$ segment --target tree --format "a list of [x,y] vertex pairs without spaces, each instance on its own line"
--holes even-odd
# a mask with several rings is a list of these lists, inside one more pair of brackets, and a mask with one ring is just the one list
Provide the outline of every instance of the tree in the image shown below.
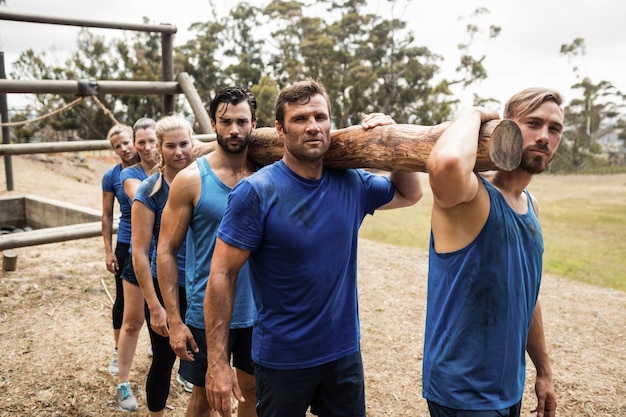
[[[578,81],[571,87],[575,90],[580,90],[580,96],[572,99],[565,107],[565,115],[566,129],[563,135],[571,142],[572,158],[572,170],[583,170],[589,154],[600,154],[603,150],[599,144],[598,139],[608,134],[616,132],[616,126],[621,126],[621,110],[624,105],[624,97],[609,81],[601,81],[594,84],[590,78],[581,76],[578,65],[574,65],[573,71]],[[573,63],[576,59],[584,58],[586,52],[584,39],[577,38],[570,44],[562,44],[560,51],[561,56],[567,57],[569,63]]]

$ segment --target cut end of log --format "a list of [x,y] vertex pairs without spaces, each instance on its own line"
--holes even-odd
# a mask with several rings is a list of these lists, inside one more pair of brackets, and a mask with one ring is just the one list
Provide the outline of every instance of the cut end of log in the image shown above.
[[521,131],[519,127],[514,121],[507,119],[498,120],[497,126],[493,130],[490,141],[489,152],[490,160],[500,169],[507,171],[511,171],[520,166],[523,148],[523,140]]

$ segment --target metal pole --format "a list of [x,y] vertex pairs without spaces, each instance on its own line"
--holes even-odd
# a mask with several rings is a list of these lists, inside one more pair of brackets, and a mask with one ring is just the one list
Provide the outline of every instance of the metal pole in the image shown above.
[[35,23],[53,24],[71,26],[100,28],[149,32],[172,33],[176,33],[177,29],[175,25],[167,24],[138,24],[114,22],[109,22],[92,20],[76,19],[35,15],[8,12],[4,11],[0,11],[0,20],[5,20],[26,22]]
[[118,81],[96,80],[12,80],[0,79],[0,93],[22,93],[45,94],[67,94],[78,95],[109,94],[131,94],[146,95],[179,94],[182,92],[177,82],[173,81]]
[[[11,155],[5,155],[4,158],[6,182],[7,191],[14,191],[12,161]],[[2,122],[5,123],[9,122],[8,111],[7,98],[5,93],[0,93],[0,114]],[[10,132],[8,126],[2,126],[2,130],[3,144],[10,144]],[[5,79],[6,78],[4,62],[4,53],[0,51],[0,79]]]
[[[161,37],[162,39],[162,64],[163,82],[174,81],[173,70],[173,38],[171,34],[167,33],[162,33]],[[170,94],[163,95],[164,116],[170,113],[174,112],[174,96]]]
[[211,127],[210,118],[202,101],[187,72],[180,72],[177,77],[178,82],[193,111],[202,133],[208,134],[213,132]]

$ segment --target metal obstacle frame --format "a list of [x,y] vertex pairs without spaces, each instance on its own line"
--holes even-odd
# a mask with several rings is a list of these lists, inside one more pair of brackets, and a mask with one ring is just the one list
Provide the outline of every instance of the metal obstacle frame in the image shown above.
[[[174,111],[174,95],[184,94],[187,99],[200,127],[202,135],[194,135],[197,140],[212,140],[216,137],[212,133],[209,116],[188,74],[180,73],[175,82],[173,72],[173,36],[177,31],[176,26],[169,24],[135,24],[29,15],[0,11],[0,20],[99,28],[161,33],[162,53],[162,81],[146,81],[82,80],[69,81],[59,80],[6,80],[3,52],[0,52],[0,113],[3,123],[8,123],[7,93],[58,94],[73,94],[79,96],[95,96],[102,94],[146,95],[153,94],[163,96],[163,115]],[[20,144],[10,144],[9,126],[2,125],[3,142],[0,146],[0,155],[4,155],[7,190],[13,191],[13,179],[11,155],[20,154],[47,153],[100,150],[112,149],[108,140],[91,140],[64,142]],[[22,233],[18,236],[4,236],[0,241],[0,250],[67,240],[95,237],[101,234],[100,222],[94,222],[57,227],[52,230],[41,229]]]

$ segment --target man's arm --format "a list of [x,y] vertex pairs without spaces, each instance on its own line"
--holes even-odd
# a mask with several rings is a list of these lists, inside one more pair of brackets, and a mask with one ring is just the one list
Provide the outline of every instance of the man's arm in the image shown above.
[[101,230],[104,243],[106,269],[114,275],[119,267],[117,259],[113,250],[112,236],[113,234],[113,223],[114,201],[115,198],[114,193],[103,191],[102,202]]
[[436,142],[429,156],[427,164],[430,184],[433,194],[435,207],[448,208],[470,201],[476,196],[479,181],[474,173],[474,168],[477,154],[479,131],[482,122],[498,118],[498,114],[494,111],[490,111],[476,108],[463,109],[458,113]]
[[239,271],[248,258],[249,252],[230,245],[217,238],[211,265],[204,304],[205,322],[208,348],[207,357],[208,367],[206,377],[206,391],[207,399],[212,409],[217,411],[224,417],[231,416],[231,391],[239,401],[245,401],[235,375],[230,365],[228,355],[228,346],[230,325],[234,300],[237,276]]
[[[418,202],[423,195],[421,184],[418,173],[413,173],[395,172],[390,174],[391,181],[396,189],[393,199],[388,203],[378,209],[380,210],[398,208],[410,206]],[[390,116],[382,113],[372,113],[363,116],[361,125],[365,130],[381,126],[389,125],[396,123]]]
[[392,172],[390,175],[390,179],[396,190],[394,196],[390,202],[379,208],[379,210],[391,209],[411,206],[417,203],[423,195],[423,192],[418,172],[409,173],[403,172]]
[[555,412],[557,404],[555,391],[553,383],[552,372],[544,333],[541,308],[539,300],[535,307],[528,335],[528,340],[526,349],[536,369],[536,377],[535,390],[537,397],[537,407],[531,412],[537,412],[537,417],[555,417]]
[[[197,165],[193,164],[179,172],[172,182],[167,202],[164,208],[161,219],[161,227],[157,247],[157,275],[160,289],[166,311],[170,334],[170,344],[177,356],[184,360],[193,361],[193,353],[198,351],[197,345],[191,333],[185,324],[180,314],[178,276],[177,253],[186,235],[192,216],[196,194],[200,193]],[[187,342],[191,346],[192,352],[187,351]]]

